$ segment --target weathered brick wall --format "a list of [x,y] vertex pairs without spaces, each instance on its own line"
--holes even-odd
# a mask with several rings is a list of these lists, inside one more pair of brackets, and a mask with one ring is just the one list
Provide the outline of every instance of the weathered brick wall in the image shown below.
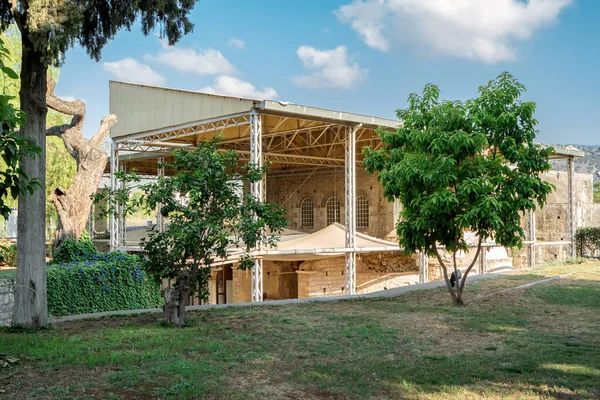
[[2,279],[0,282],[0,326],[10,325],[12,317],[12,313],[14,304],[14,281],[9,279]]

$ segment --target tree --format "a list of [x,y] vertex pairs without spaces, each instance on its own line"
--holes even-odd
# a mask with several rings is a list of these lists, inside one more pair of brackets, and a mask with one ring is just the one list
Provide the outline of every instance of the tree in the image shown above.
[[[20,106],[28,119],[20,133],[42,149],[39,157],[23,159],[22,168],[27,175],[38,180],[45,189],[45,167],[46,119],[47,109],[46,98],[47,88],[46,77],[49,66],[60,64],[68,51],[77,41],[94,59],[99,60],[102,48],[121,28],[130,29],[139,16],[142,32],[146,35],[159,26],[161,36],[166,37],[169,44],[174,44],[185,34],[191,32],[193,25],[187,17],[196,0],[105,1],[21,0],[0,0],[0,24],[4,29],[14,22],[20,30],[22,43]],[[36,190],[33,194],[19,197],[18,241],[18,265],[13,323],[28,326],[43,326],[47,324],[47,311],[45,295],[45,232],[44,228],[45,214],[45,192]]]
[[[50,197],[57,187],[68,188],[73,181],[77,170],[75,160],[71,158],[60,138],[51,136],[47,137],[46,150],[47,155],[46,164],[46,200],[45,204],[46,214],[46,237],[54,236],[58,217],[57,211]],[[5,63],[19,75],[21,69],[21,44],[20,33],[16,25],[12,24],[1,36],[8,51]],[[70,122],[66,115],[61,114],[49,108],[45,127],[64,125]],[[5,85],[5,93],[13,97],[11,101],[15,108],[19,108],[18,94],[20,87],[20,81],[16,78]],[[59,69],[55,67],[50,67],[47,76],[57,82],[59,75]],[[13,209],[17,207],[17,199],[11,199],[6,204]],[[6,165],[0,161],[0,170],[5,170]]]
[[[548,159],[553,150],[534,144],[537,122],[534,118],[535,103],[519,100],[526,88],[508,73],[503,73],[485,86],[479,88],[479,98],[465,102],[439,101],[439,89],[433,85],[426,85],[422,95],[410,94],[408,108],[396,111],[403,124],[396,132],[377,131],[383,144],[383,149],[365,148],[365,163],[367,171],[377,173],[386,197],[391,201],[398,198],[404,206],[396,228],[400,244],[409,253],[420,251],[436,257],[442,269],[447,288],[455,304],[463,305],[462,296],[465,282],[481,251],[483,241],[490,239],[505,247],[522,247],[524,235],[520,222],[521,214],[542,205],[554,187],[538,176],[551,168]],[[456,252],[470,250],[465,238],[464,231],[476,232],[478,240],[475,258],[460,276],[456,260]],[[447,263],[439,252],[438,244],[452,254],[451,266],[454,272],[455,282],[451,282]]]
[[593,202],[596,203],[600,203],[600,182],[595,182],[593,188]]
[[[174,280],[174,286],[165,289],[164,319],[166,323],[180,326],[184,326],[185,305],[192,288],[199,288],[199,296],[207,300],[210,269],[216,258],[225,259],[229,250],[241,247],[248,253],[260,242],[264,242],[267,246],[275,244],[275,236],[266,234],[266,230],[276,232],[286,225],[284,212],[277,204],[261,203],[243,191],[243,183],[261,182],[267,167],[259,168],[249,164],[243,167],[243,174],[239,172],[239,155],[232,150],[218,152],[216,140],[211,142],[201,142],[195,150],[179,149],[174,152],[174,161],[163,165],[165,170],[178,172],[141,187],[144,195],[137,204],[131,202],[125,206],[126,212],[131,213],[141,206],[151,210],[159,209],[163,217],[169,220],[168,229],[163,232],[152,231],[142,245],[148,257],[146,268],[157,280]],[[95,197],[108,205],[117,201],[126,202],[131,197],[126,188],[112,192],[108,190]],[[254,265],[252,257],[244,256],[239,267],[245,269]],[[120,173],[119,178],[128,182],[137,181],[135,174]]]
[[2,128],[0,132],[0,152],[4,167],[0,172],[0,216],[7,219],[11,210],[10,201],[25,193],[32,193],[40,186],[39,181],[29,178],[20,165],[25,157],[34,157],[40,153],[41,149],[19,134],[17,130],[24,125],[26,119],[24,114],[17,109],[13,103],[14,97],[5,93],[12,80],[19,78],[14,70],[4,63],[10,53],[4,45],[4,43],[0,38],[0,68],[2,75],[3,91],[0,97],[0,119]]
[[84,138],[82,129],[85,118],[85,104],[79,100],[69,102],[60,99],[54,95],[55,82],[49,79],[46,99],[48,107],[63,114],[73,115],[72,123],[52,127],[47,130],[47,135],[55,135],[61,139],[70,155],[75,159],[77,166],[77,173],[68,190],[62,187],[56,187],[51,195],[51,199],[57,211],[59,219],[59,227],[56,235],[55,246],[57,247],[66,239],[70,237],[78,239],[85,229],[89,216],[92,203],[92,196],[96,192],[107,162],[107,155],[101,148],[109,133],[111,128],[117,121],[115,116],[111,114],[103,118],[99,129],[91,139]]

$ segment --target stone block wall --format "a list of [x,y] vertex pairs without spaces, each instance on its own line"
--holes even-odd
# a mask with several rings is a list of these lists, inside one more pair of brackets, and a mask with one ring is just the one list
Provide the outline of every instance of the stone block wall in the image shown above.
[[[267,177],[267,201],[277,203],[288,211],[286,217],[289,228],[309,233],[315,232],[327,226],[327,214],[326,205],[329,198],[334,197],[340,202],[340,223],[344,225],[345,208],[344,184],[345,180],[343,169],[338,172],[315,172],[312,176],[310,173],[276,177]],[[368,200],[369,214],[368,228],[357,230],[371,236],[382,238],[386,237],[394,228],[400,209],[398,204],[388,202],[383,195],[383,188],[375,176],[368,174],[358,167],[357,172],[357,196],[363,196]],[[304,198],[310,198],[314,205],[314,227],[309,227],[302,226],[300,204]]]
[[0,326],[5,326],[10,325],[12,319],[12,315],[14,303],[14,281],[10,279],[0,279]]

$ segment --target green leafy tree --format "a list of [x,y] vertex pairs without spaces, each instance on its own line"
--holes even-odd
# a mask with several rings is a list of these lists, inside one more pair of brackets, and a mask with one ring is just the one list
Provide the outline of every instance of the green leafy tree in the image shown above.
[[596,203],[600,203],[600,182],[596,182],[594,185],[593,202]]
[[[39,180],[41,186],[45,188],[47,91],[47,71],[50,66],[62,63],[68,50],[77,43],[85,49],[92,58],[99,60],[103,47],[122,29],[130,29],[138,19],[143,33],[148,34],[158,27],[161,35],[172,45],[192,30],[193,26],[187,16],[197,0],[106,1],[60,0],[0,0],[0,26],[5,29],[15,22],[20,32],[22,45],[21,58],[21,70],[20,105],[28,120],[21,129],[21,134],[43,150],[37,158],[25,158],[22,163],[23,171],[32,178]],[[32,195],[19,196],[18,243],[18,258],[20,263],[17,274],[13,323],[28,326],[43,326],[47,324],[47,314],[45,260],[45,191],[35,191]]]
[[17,131],[25,124],[26,116],[14,106],[14,97],[6,93],[12,81],[17,79],[18,75],[9,65],[5,64],[10,54],[0,38],[0,68],[2,75],[3,91],[0,97],[0,118],[2,129],[0,133],[0,154],[2,159],[3,167],[0,171],[0,216],[7,219],[11,210],[10,203],[20,195],[26,193],[32,193],[41,186],[39,180],[29,178],[23,169],[21,165],[25,157],[35,157],[42,151],[29,140],[21,136]]
[[[485,86],[479,87],[479,98],[465,102],[439,101],[439,89],[433,85],[426,85],[422,95],[410,94],[408,108],[396,111],[403,123],[396,133],[382,130],[378,132],[383,144],[382,150],[364,149],[366,170],[377,174],[389,201],[399,199],[403,205],[401,217],[396,227],[400,245],[409,253],[420,251],[436,257],[441,266],[448,290],[455,304],[463,304],[462,296],[465,282],[481,251],[483,241],[490,239],[505,247],[522,247],[524,235],[520,222],[522,213],[544,205],[547,196],[553,189],[552,185],[540,178],[539,174],[550,169],[548,158],[553,150],[534,144],[537,122],[534,118],[535,104],[519,100],[526,88],[508,73],[503,73]],[[475,258],[464,272],[459,273],[456,257],[458,251],[469,251],[470,247],[465,238],[465,230],[474,232],[478,239]],[[437,247],[441,246],[452,254],[452,262],[444,260]],[[449,274],[450,267],[454,273],[454,280]]]
[[[165,289],[164,319],[167,324],[183,326],[187,299],[193,288],[198,289],[200,298],[207,299],[211,264],[218,258],[226,259],[228,250],[240,247],[248,253],[261,241],[268,246],[275,244],[275,235],[266,235],[267,230],[275,233],[286,225],[284,212],[278,205],[259,202],[243,191],[243,184],[261,181],[267,169],[248,165],[243,167],[243,173],[239,172],[240,156],[232,150],[221,152],[217,151],[217,141],[200,143],[196,150],[179,149],[174,152],[174,161],[164,164],[165,169],[177,173],[159,178],[156,182],[141,186],[145,195],[133,203],[126,188],[112,192],[108,191],[95,197],[107,204],[118,202],[129,203],[125,208],[126,212],[133,213],[140,207],[152,210],[159,209],[163,217],[169,219],[168,229],[163,232],[152,231],[142,245],[149,258],[145,269],[159,280],[167,279],[175,281],[173,287]],[[240,268],[245,269],[254,266],[253,260],[249,255],[241,260]],[[119,174],[120,178],[128,182],[137,180],[135,175]]]

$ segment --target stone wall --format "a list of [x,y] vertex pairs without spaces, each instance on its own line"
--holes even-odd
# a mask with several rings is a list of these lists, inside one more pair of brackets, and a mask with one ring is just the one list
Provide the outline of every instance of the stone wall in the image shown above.
[[14,281],[9,279],[0,279],[0,326],[10,325],[12,318],[12,314],[14,303]]
[[[569,241],[568,192],[568,173],[561,171],[550,171],[542,175],[544,179],[553,184],[556,188],[548,197],[546,205],[536,211],[536,241],[541,242],[552,242]],[[575,173],[575,180],[576,220],[577,227],[600,227],[600,204],[593,203],[593,175],[589,174]],[[554,245],[552,246],[537,246],[535,253],[535,264],[539,266],[552,262],[561,262],[569,258],[569,245]],[[517,268],[526,268],[529,264],[529,257],[527,247],[520,250],[513,249],[509,252],[513,259],[513,265]],[[526,227],[526,220],[524,216],[521,221]]]
[[[418,283],[418,269],[414,257],[406,256],[397,251],[397,254],[381,253],[357,254],[357,293],[368,293]],[[338,296],[344,294],[346,281],[345,272],[345,256],[302,262],[299,266],[298,275],[298,298],[311,297],[321,297]]]
[[[309,233],[315,232],[327,226],[327,214],[326,205],[329,198],[336,197],[340,204],[340,223],[344,224],[345,209],[344,204],[344,173],[341,169],[339,172],[319,172],[285,176],[267,178],[267,201],[276,203],[285,208],[288,212],[286,216],[289,228]],[[368,174],[360,168],[357,168],[357,196],[363,196],[368,200],[369,208],[369,215],[368,228],[357,230],[371,236],[384,238],[393,230],[400,208],[397,204],[388,202],[383,195],[383,188],[375,176]],[[303,227],[301,221],[300,204],[304,198],[310,198],[314,205],[314,227]]]

